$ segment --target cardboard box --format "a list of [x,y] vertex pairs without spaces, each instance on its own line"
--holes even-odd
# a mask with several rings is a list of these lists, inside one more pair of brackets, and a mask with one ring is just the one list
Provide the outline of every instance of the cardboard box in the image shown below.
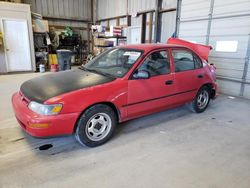
[[103,38],[94,38],[94,45],[97,46],[113,46],[114,43],[112,43],[114,42]]
[[101,38],[94,38],[94,44],[97,46],[104,46],[105,44],[105,39]]
[[49,32],[49,25],[47,20],[37,19],[33,19],[32,21],[33,31],[35,32],[39,32],[43,33],[45,32]]

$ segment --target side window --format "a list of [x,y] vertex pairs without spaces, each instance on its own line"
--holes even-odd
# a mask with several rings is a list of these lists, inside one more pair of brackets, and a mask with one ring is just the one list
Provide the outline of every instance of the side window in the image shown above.
[[168,74],[170,73],[170,64],[168,56],[168,51],[166,50],[162,51],[155,52],[149,55],[139,68],[138,70],[144,70],[149,72],[151,77],[154,76]]
[[197,69],[202,67],[202,63],[200,59],[194,54],[193,53],[186,50],[174,50],[176,49],[172,50],[173,59],[174,59],[175,72],[181,72],[183,71]]
[[195,65],[195,69],[203,68],[202,67],[202,63],[200,59],[201,58],[199,58],[194,54],[193,54]]

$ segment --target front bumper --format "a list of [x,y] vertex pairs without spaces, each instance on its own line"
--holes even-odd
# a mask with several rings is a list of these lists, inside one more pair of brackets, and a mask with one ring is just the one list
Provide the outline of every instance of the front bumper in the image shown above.
[[[74,127],[78,117],[80,115],[79,113],[75,113],[61,114],[48,116],[42,115],[37,114],[33,112],[28,108],[28,104],[22,99],[21,95],[17,92],[12,97],[12,104],[16,118],[19,123],[24,130],[29,134],[36,137],[47,137],[61,135],[72,134],[74,130]],[[32,126],[35,124],[48,124],[48,126],[47,127],[39,128]]]

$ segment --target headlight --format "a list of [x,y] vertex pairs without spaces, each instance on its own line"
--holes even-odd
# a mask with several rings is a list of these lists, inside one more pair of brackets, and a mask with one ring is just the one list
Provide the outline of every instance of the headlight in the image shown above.
[[54,115],[58,114],[61,110],[62,108],[62,104],[58,104],[48,105],[41,104],[33,101],[31,101],[28,106],[29,109],[38,114],[43,115]]

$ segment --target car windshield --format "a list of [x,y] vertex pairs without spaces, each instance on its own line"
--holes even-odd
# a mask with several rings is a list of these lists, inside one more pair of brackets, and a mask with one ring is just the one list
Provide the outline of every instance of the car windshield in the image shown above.
[[82,67],[86,69],[86,70],[113,77],[120,78],[124,76],[131,68],[139,58],[141,56],[142,52],[137,50],[131,49],[119,48],[115,48],[105,52],[99,56],[95,58]]

